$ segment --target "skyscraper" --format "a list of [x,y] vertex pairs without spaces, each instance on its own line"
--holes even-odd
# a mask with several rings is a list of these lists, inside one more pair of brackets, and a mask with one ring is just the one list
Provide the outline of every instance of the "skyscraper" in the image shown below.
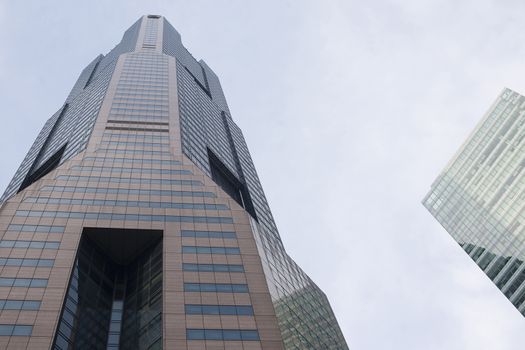
[[525,97],[505,88],[495,102],[458,152],[431,186],[431,190],[423,200],[423,204],[522,314],[525,315],[525,233],[524,229],[525,219],[525,127]]
[[63,105],[46,123],[0,200],[0,348],[67,349],[347,349],[346,343],[325,295],[286,253],[270,211],[241,131],[232,119],[218,78],[203,60],[197,61],[182,44],[180,35],[162,16],[148,15],[141,18],[126,31],[121,42],[106,55],[99,55],[84,69]]

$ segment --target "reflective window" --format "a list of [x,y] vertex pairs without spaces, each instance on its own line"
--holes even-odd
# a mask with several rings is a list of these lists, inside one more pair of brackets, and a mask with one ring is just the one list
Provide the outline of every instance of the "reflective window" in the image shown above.
[[192,191],[180,191],[158,190],[145,190],[139,189],[117,188],[103,188],[93,187],[71,186],[44,186],[40,191],[51,192],[57,192],[92,193],[102,193],[124,195],[139,195],[162,196],[171,196],[194,197],[204,197],[215,198],[216,194],[212,192]]
[[41,301],[29,300],[12,300],[0,299],[0,310],[38,310],[40,306]]
[[244,268],[243,265],[221,264],[197,264],[183,263],[183,270],[186,271],[212,272],[244,272]]
[[12,224],[8,226],[8,231],[29,232],[34,232],[55,233],[63,233],[65,229],[65,227],[61,226],[57,226],[35,225],[22,225]]
[[[149,215],[127,214],[99,213],[68,212],[64,211],[35,211],[17,210],[15,214],[17,216],[30,217],[51,217],[77,219],[106,220],[119,220],[142,221],[156,221],[177,222],[200,223],[225,223],[223,224],[233,223],[233,219],[228,217],[189,216],[161,215]],[[232,249],[230,254],[235,254]]]
[[171,185],[194,186],[201,186],[204,184],[200,181],[192,180],[182,180],[160,179],[154,179],[132,178],[109,177],[91,176],[78,176],[60,175],[55,178],[58,180],[81,181],[100,182],[118,183],[143,184],[158,184]]
[[32,332],[33,326],[29,325],[12,325],[0,324],[0,336],[30,336]]
[[47,249],[58,249],[60,245],[60,242],[37,241],[31,241],[11,240],[0,240],[0,248],[24,248]]
[[101,157],[86,157],[82,160],[87,161],[93,161],[98,162],[111,161],[111,164],[122,162],[123,163],[130,163],[140,165],[143,163],[146,164],[153,164],[174,165],[181,165],[181,161],[171,160],[149,159],[139,159],[135,158],[131,159],[130,158],[108,157],[109,158]]
[[185,310],[186,314],[214,315],[254,315],[253,307],[248,305],[244,306],[232,305],[205,305],[189,304],[185,304]]
[[216,329],[187,329],[186,336],[188,340],[211,340],[234,341],[260,341],[259,335],[257,330],[238,330]]
[[239,255],[240,253],[240,249],[236,247],[216,247],[196,246],[184,246],[182,247],[182,251],[183,253],[206,254],[218,254],[235,255]]
[[43,279],[33,278],[35,279],[27,278],[9,278],[4,277],[0,278],[0,287],[46,287],[47,285],[48,280],[47,279]]
[[249,292],[247,284],[226,284],[204,283],[184,283],[184,292],[205,292],[228,293],[247,293]]
[[55,198],[41,197],[37,198],[33,197],[29,197],[24,200],[24,202],[48,204],[83,205],[110,206],[138,207],[147,208],[167,208],[184,209],[207,210],[229,210],[228,206],[221,204],[191,203],[160,202],[138,201],[112,200],[82,199]]
[[162,169],[140,168],[130,168],[114,166],[109,167],[89,166],[75,166],[71,168],[71,170],[86,171],[93,171],[102,172],[104,171],[116,173],[130,173],[138,174],[136,173],[147,174],[153,174],[176,175],[190,175],[193,173],[189,170],[185,170],[175,169],[176,170],[168,169]]
[[181,233],[182,237],[204,238],[216,238],[233,239],[237,238],[236,234],[235,232],[213,231],[198,231],[186,230],[182,230]]
[[11,258],[0,258],[0,266],[20,266],[43,267],[52,267],[54,263],[54,259],[31,259]]

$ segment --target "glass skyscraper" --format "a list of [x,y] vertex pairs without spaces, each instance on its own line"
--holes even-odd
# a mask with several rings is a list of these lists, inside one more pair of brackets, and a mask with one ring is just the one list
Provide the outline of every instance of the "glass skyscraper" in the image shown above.
[[423,200],[423,204],[522,314],[525,315],[525,232],[524,228],[525,220],[525,96],[505,88],[495,102],[458,152],[431,186],[431,190]]
[[242,133],[231,117],[218,77],[203,60],[197,61],[182,44],[180,35],[162,16],[148,15],[142,17],[126,31],[121,42],[106,55],[99,55],[84,69],[63,105],[46,123],[0,200],[0,348],[15,349],[349,349],[325,295],[286,253],[273,219]]

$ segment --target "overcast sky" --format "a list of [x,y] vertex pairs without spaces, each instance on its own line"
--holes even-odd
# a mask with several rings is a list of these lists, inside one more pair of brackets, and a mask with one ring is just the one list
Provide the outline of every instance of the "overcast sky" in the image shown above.
[[510,303],[420,204],[429,186],[505,86],[525,94],[525,1],[422,1],[329,1],[218,1],[14,1],[0,0],[0,151],[0,187],[4,190],[46,119],[61,106],[82,69],[100,53],[107,53],[120,39],[124,31],[144,13],[162,14],[180,31],[185,45],[195,57],[204,59],[220,77],[234,119],[243,130],[287,251],[327,294],[351,349],[408,350],[523,349],[525,338],[525,320]]

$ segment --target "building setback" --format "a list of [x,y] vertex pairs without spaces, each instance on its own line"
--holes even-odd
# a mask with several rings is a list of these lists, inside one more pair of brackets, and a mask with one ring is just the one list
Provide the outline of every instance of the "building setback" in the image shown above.
[[422,203],[521,313],[525,315],[525,250],[524,242],[525,204],[525,96],[505,88],[495,102],[461,148],[432,185],[430,191],[424,199]]
[[182,44],[180,35],[162,16],[148,15],[142,17],[126,31],[121,42],[106,55],[97,56],[82,72],[62,107],[47,121],[0,200],[0,348],[21,349],[348,349],[326,296],[286,253],[273,219],[242,133],[231,117],[218,77],[203,60],[197,61]]

